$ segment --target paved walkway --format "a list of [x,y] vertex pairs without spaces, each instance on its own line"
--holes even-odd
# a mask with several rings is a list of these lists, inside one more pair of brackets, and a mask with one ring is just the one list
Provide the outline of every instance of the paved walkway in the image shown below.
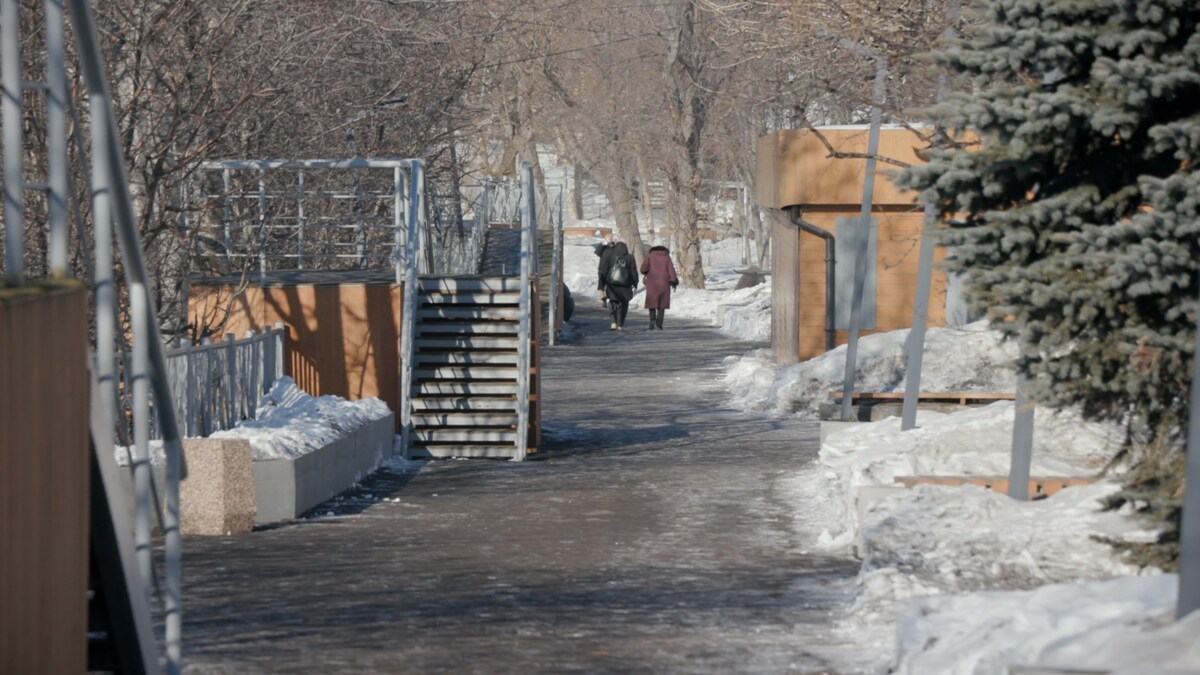
[[192,672],[422,672],[832,673],[814,652],[824,652],[829,614],[856,568],[849,561],[801,555],[794,512],[778,485],[782,476],[812,460],[817,445],[815,424],[749,418],[720,408],[722,393],[714,381],[723,357],[746,350],[709,328],[668,316],[666,332],[647,332],[638,314],[622,334],[610,333],[600,307],[580,303],[582,335],[572,343],[544,351],[546,434],[543,450],[525,463],[486,461],[425,462],[416,473],[379,472],[351,495],[319,509],[317,517],[236,537],[190,538],[185,543],[185,663]]

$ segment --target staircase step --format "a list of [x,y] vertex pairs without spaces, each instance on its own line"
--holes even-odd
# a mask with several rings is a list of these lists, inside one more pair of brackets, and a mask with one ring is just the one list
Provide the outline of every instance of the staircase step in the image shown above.
[[436,411],[486,412],[510,412],[516,415],[517,403],[513,397],[488,397],[474,396],[472,397],[438,397],[434,398],[416,397],[411,399],[414,414]]
[[482,444],[476,445],[444,445],[412,446],[407,454],[411,458],[451,458],[458,457],[481,458],[510,458],[515,456],[516,448],[515,444],[486,445]]
[[427,395],[434,396],[460,396],[458,397],[477,395],[509,395],[515,397],[517,390],[517,383],[493,382],[486,383],[454,382],[422,382],[415,385],[412,390],[415,396]]
[[516,334],[520,328],[517,321],[463,321],[441,320],[422,320],[417,323],[417,336],[451,335],[491,335]]
[[504,319],[508,320],[520,318],[520,308],[516,306],[493,306],[484,307],[472,306],[461,307],[455,306],[420,307],[417,311],[418,321],[424,322],[430,319],[494,320]]
[[515,366],[505,367],[478,365],[453,365],[431,368],[414,368],[411,375],[415,381],[436,380],[496,380],[511,381],[515,384],[517,370]]
[[411,437],[415,445],[427,445],[435,443],[457,443],[461,444],[482,443],[490,444],[503,443],[515,443],[517,439],[517,431],[513,429],[502,430],[480,429],[413,429]]
[[510,365],[515,366],[518,362],[518,355],[515,351],[497,352],[469,351],[417,351],[414,355],[414,367],[419,368],[430,366],[453,365]]
[[435,305],[519,305],[520,299],[520,292],[486,293],[464,291],[457,293],[426,292],[421,290],[418,300],[422,306]]
[[411,416],[412,424],[416,427],[514,427],[518,424],[519,418],[515,411],[487,411],[451,410],[449,411],[434,411],[416,412]]
[[464,292],[520,292],[520,278],[504,276],[470,277],[426,277],[419,279],[419,292],[455,293]]
[[471,335],[461,335],[463,336],[414,337],[414,351],[419,353],[434,350],[458,350],[491,349],[517,350],[519,340],[515,335],[510,337],[501,336]]

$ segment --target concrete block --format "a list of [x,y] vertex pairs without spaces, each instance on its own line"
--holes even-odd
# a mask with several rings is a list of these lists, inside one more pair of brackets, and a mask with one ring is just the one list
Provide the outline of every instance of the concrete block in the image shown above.
[[188,470],[187,478],[180,482],[181,529],[184,535],[218,535],[251,531],[255,521],[257,509],[250,443],[244,439],[185,439],[183,443],[184,455]]
[[264,524],[293,518],[297,515],[295,510],[296,498],[296,482],[295,460],[290,459],[257,460],[252,465],[255,483],[257,510],[255,524]]
[[256,461],[253,466],[258,508],[256,524],[265,524],[294,518],[351,487],[374,470],[392,454],[395,423],[393,414],[366,424],[343,437],[298,458]]
[[820,444],[824,443],[829,434],[862,424],[866,422],[852,421],[845,422],[841,421],[835,421],[823,420],[819,422],[820,426]]

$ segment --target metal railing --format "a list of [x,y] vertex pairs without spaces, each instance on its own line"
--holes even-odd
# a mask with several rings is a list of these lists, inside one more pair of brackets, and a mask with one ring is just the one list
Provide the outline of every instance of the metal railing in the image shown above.
[[395,243],[402,240],[409,204],[405,178],[412,160],[397,158],[357,158],[340,160],[318,159],[301,160],[229,159],[203,163],[198,194],[205,207],[197,229],[201,246],[198,255],[212,271],[237,272],[256,267],[261,280],[272,270],[333,269],[366,269],[389,265],[405,251]]
[[528,434],[530,415],[530,375],[532,324],[532,312],[539,310],[533,306],[531,281],[537,273],[537,215],[536,194],[531,164],[526,161],[521,163],[521,195],[520,296],[520,312],[518,336],[517,397],[518,412],[516,460],[520,461],[525,459],[528,447]]
[[[250,332],[240,341],[232,334],[226,335],[224,340],[214,342],[207,337],[201,344],[173,347],[166,352],[167,378],[182,434],[187,437],[205,437],[216,431],[233,428],[242,420],[255,419],[260,400],[284,374],[285,329],[281,325],[258,333]],[[132,418],[132,382],[125,376],[132,372],[132,354],[119,352],[116,356],[116,371],[118,375],[118,406],[116,438],[126,442],[133,436],[127,422]],[[150,440],[161,440],[163,432],[152,415],[150,431]]]
[[[403,263],[397,257],[396,266],[396,281],[402,285],[403,298],[402,315],[402,327],[400,339],[401,370],[399,378],[401,397],[400,409],[401,419],[401,443],[406,455],[410,447],[412,409],[411,396],[416,315],[416,303],[419,266],[417,252],[419,244],[419,233],[424,229],[425,219],[424,197],[425,191],[423,161],[413,160],[409,174],[411,203],[415,207],[409,209],[405,246],[406,253]],[[397,247],[400,243],[399,234],[397,230]]]
[[[97,356],[95,369],[101,414],[112,421],[118,413],[116,360],[117,312],[112,244],[114,233],[119,244],[128,295],[131,353],[121,375],[128,381],[136,511],[133,536],[140,579],[127,579],[133,625],[120,628],[136,632],[142,660],[146,668],[158,663],[150,625],[149,595],[157,586],[152,558],[149,441],[153,414],[164,442],[166,458],[166,509],[160,524],[165,536],[165,590],[162,594],[167,672],[181,671],[181,542],[179,516],[179,483],[184,471],[179,432],[167,379],[164,351],[138,231],[94,17],[87,0],[66,0],[77,48],[80,69],[89,99],[94,240],[94,296]],[[67,205],[70,175],[67,159],[67,106],[64,0],[45,0],[47,82],[22,82],[20,0],[0,0],[0,54],[2,58],[5,219],[5,282],[16,286],[26,283],[25,254],[26,190],[47,192],[49,271],[54,278],[67,276],[69,242]],[[46,92],[48,176],[44,182],[25,181],[24,91]],[[112,462],[112,448],[97,447],[100,463]],[[109,438],[109,429],[93,429],[98,444]]]

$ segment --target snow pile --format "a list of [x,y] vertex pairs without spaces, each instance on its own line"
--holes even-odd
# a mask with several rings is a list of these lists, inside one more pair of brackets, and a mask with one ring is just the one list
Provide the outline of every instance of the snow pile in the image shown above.
[[[775,365],[769,350],[757,350],[740,357],[730,357],[726,363],[726,380],[735,406],[745,410],[816,415],[822,402],[829,402],[829,392],[841,389],[843,382],[847,349],[844,345],[810,360],[784,368]],[[922,390],[932,392],[1011,392],[1015,390],[1015,375],[1011,366],[1016,356],[1015,345],[1001,341],[1001,333],[989,329],[986,320],[959,327],[933,328],[927,331],[922,373]],[[906,329],[865,336],[859,340],[855,390],[861,392],[900,392],[904,390],[906,371],[905,345],[911,331]],[[767,315],[769,332],[769,305]]]
[[[1026,589],[1050,583],[1134,574],[1138,571],[1113,557],[1112,548],[1092,538],[1098,535],[1130,540],[1151,536],[1124,513],[1102,511],[1100,500],[1117,488],[1110,482],[1066,489],[1044,500],[1023,503],[976,486],[920,486],[906,490],[893,481],[898,476],[939,475],[1005,476],[1010,468],[1014,403],[1006,401],[946,414],[921,410],[916,430],[901,431],[899,417],[850,427],[831,433],[823,443],[816,466],[793,477],[787,484],[818,550],[847,553],[861,539],[863,564],[854,605],[836,629],[864,649],[856,658],[869,660],[872,668],[890,663],[895,643],[896,604],[912,597],[993,589]],[[1084,422],[1076,413],[1036,410],[1032,474],[1036,476],[1096,476],[1112,457],[1123,437],[1115,426]],[[866,505],[860,524],[860,496],[874,496]]]
[[957,593],[989,589],[1029,589],[1049,583],[1137,574],[1137,569],[1116,559],[1108,545],[1092,539],[1097,535],[1124,538],[1138,535],[1134,522],[1122,513],[1102,510],[1100,500],[1119,489],[1114,483],[1097,483],[1063,490],[1043,500],[1021,502],[978,486],[918,486],[876,503],[866,511],[864,530],[863,582],[870,586],[872,574],[880,570],[894,570],[919,582],[922,589],[932,589],[942,593]]
[[1176,575],[1155,575],[1098,582],[1050,585],[1026,592],[994,592],[924,598],[907,603],[900,613],[898,638],[899,658],[894,672],[902,674],[938,673],[984,675],[1005,675],[1009,665],[1016,664],[1134,674],[1200,667],[1200,644],[1195,639],[1200,630],[1200,611],[1177,623],[1172,621],[1178,581]]
[[[948,476],[985,476],[1008,475],[1011,459],[1011,441],[1015,410],[1012,401],[1002,401],[978,408],[970,408],[947,414],[920,410],[917,429],[902,432],[900,418],[894,417],[868,424],[854,425],[828,435],[819,452],[819,471],[809,475],[807,491],[825,507],[821,544],[834,549],[851,545],[857,537],[859,527],[856,502],[861,486],[894,486],[897,476],[943,475]],[[1085,422],[1078,414],[1038,408],[1035,413],[1032,476],[1091,476],[1099,472],[1116,451],[1123,437],[1116,426]]]
[[256,419],[242,421],[238,426],[212,434],[211,438],[242,438],[250,440],[253,460],[296,458],[323,446],[370,422],[385,417],[391,413],[386,404],[378,398],[370,398],[353,401],[330,395],[314,397],[300,389],[290,377],[283,377],[275,383],[259,404]]

